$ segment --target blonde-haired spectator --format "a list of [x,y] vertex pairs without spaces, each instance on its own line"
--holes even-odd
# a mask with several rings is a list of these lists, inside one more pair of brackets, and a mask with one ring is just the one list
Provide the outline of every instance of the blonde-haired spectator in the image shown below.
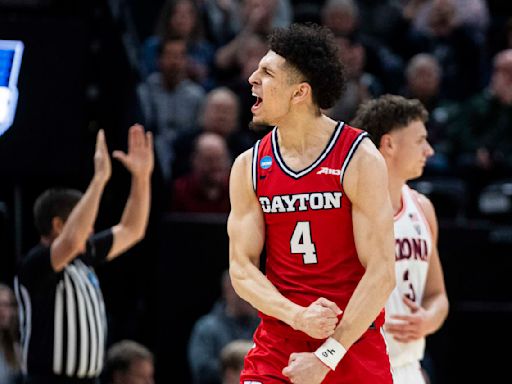
[[220,361],[222,376],[222,384],[238,384],[240,381],[240,374],[244,365],[244,359],[250,349],[252,348],[253,344],[252,340],[238,339],[229,343],[221,350]]

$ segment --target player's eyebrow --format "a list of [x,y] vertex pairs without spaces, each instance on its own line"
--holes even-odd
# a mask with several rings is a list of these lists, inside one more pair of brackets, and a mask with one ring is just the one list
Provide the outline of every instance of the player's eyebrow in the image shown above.
[[265,64],[261,66],[261,69],[272,74],[275,74],[275,70],[269,67],[269,66]]

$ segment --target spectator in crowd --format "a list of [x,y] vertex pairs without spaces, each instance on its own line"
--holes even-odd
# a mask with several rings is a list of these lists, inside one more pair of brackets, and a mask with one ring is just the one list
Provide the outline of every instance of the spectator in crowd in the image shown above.
[[415,98],[421,101],[428,111],[432,111],[436,105],[440,97],[440,83],[442,74],[442,70],[436,57],[427,53],[421,53],[412,57],[408,63],[405,70],[406,80],[405,88],[403,92],[406,97],[411,98]]
[[238,2],[233,0],[203,0],[201,8],[202,16],[203,20],[205,20],[205,31],[206,37],[213,45],[216,49],[226,44],[235,37],[240,27],[240,15]]
[[322,8],[321,13],[322,24],[327,27],[333,32],[335,36],[342,36],[353,39],[355,35],[359,35],[356,39],[364,46],[365,54],[365,64],[364,68],[365,72],[371,73],[380,80],[385,91],[391,92],[397,90],[397,84],[400,84],[403,68],[403,63],[399,56],[395,54],[385,45],[372,37],[361,32],[360,24],[365,23],[360,18],[359,9],[355,0],[327,0]]
[[474,193],[478,193],[479,188],[495,179],[509,176],[512,168],[512,49],[508,49],[498,53],[495,57],[492,75],[489,87],[466,102],[461,104],[456,116],[448,127],[451,147],[454,156],[459,167],[459,172],[467,178],[475,188]]
[[253,344],[252,340],[236,340],[232,341],[222,348],[220,355],[220,361],[222,376],[222,384],[240,384],[240,374],[244,365],[244,359],[247,353],[251,348]]
[[397,28],[402,21],[402,0],[355,0],[357,4],[359,12],[360,29],[363,34],[370,36],[381,44],[389,46],[392,41],[397,38]]
[[203,36],[203,29],[202,22],[198,8],[193,0],[167,0],[163,5],[156,28],[156,34],[147,38],[144,43],[143,48],[143,64],[146,76],[158,70],[158,49],[161,43],[169,36],[174,36],[183,39],[186,43],[186,70],[187,76],[204,87],[208,89],[213,86],[213,79],[211,73],[214,55],[214,48]]
[[236,53],[236,59],[237,67],[240,69],[235,76],[225,83],[238,97],[240,104],[240,115],[239,122],[241,129],[246,130],[250,125],[252,118],[251,108],[254,103],[254,98],[251,92],[251,86],[247,80],[251,74],[255,71],[261,58],[265,55],[268,49],[267,44],[261,35],[255,34],[246,36],[244,44],[239,46]]
[[481,89],[483,81],[483,75],[482,71],[484,62],[484,39],[470,28],[456,23],[456,10],[454,0],[434,0],[428,15],[428,29],[424,31],[419,31],[412,27],[404,35],[403,53],[407,59],[420,52],[430,53],[436,57],[443,70],[441,82],[441,92],[445,98],[452,100],[463,100]]
[[0,383],[5,384],[15,384],[20,373],[20,363],[18,335],[18,320],[16,300],[13,292],[9,286],[0,283]]
[[353,34],[358,29],[358,24],[359,10],[356,3],[352,0],[327,0],[324,5],[321,11],[322,21],[323,25],[327,27],[337,36],[345,36]]
[[252,141],[247,130],[240,130],[239,125],[239,116],[240,110],[238,98],[232,91],[225,87],[218,87],[208,93],[198,122],[198,129],[190,132],[183,133],[176,138],[175,147],[175,159],[173,165],[173,174],[175,178],[182,176],[185,172],[190,170],[190,155],[193,151],[193,143],[202,132],[210,132],[215,133],[223,137],[226,141],[229,150],[231,161],[241,153],[252,146]]
[[[188,348],[188,358],[194,384],[220,384],[222,380],[221,350],[234,340],[251,340],[253,333],[259,322],[255,309],[237,295],[232,286],[228,272],[224,271],[221,278],[222,290],[222,297],[216,302],[211,311],[196,322],[191,333]],[[236,347],[232,346],[224,352],[225,363],[228,368],[232,368],[231,360],[227,362],[227,357],[235,353],[231,348],[238,350],[240,346]],[[234,375],[231,370],[228,374],[224,369],[224,377]],[[243,360],[241,364],[236,364],[237,368],[243,366]]]
[[212,132],[223,136],[227,143],[232,160],[241,153],[252,146],[252,142],[249,137],[246,130],[241,131],[239,127],[239,121],[240,107],[238,98],[232,91],[225,87],[220,87],[211,92],[208,96],[199,124],[205,132]]
[[[257,10],[253,17],[253,20],[259,12],[273,11],[272,27],[276,27],[288,25],[291,21],[292,17],[292,8],[289,0],[253,0],[249,1],[225,0],[201,0],[202,5],[201,9],[205,23],[206,34],[212,44],[217,48],[224,46],[237,36],[239,32],[244,29],[244,16],[247,20],[247,13],[252,9]],[[275,11],[271,8],[275,7]]]
[[359,104],[371,98],[376,97],[382,93],[382,88],[380,82],[371,74],[364,72],[366,57],[365,47],[361,43],[357,35],[352,34],[348,36],[339,36],[335,38],[338,45],[340,58],[345,65],[346,83],[344,91],[341,97],[332,108],[327,111],[327,115],[335,120],[344,121],[350,121],[354,116]]
[[123,340],[114,344],[108,349],[102,383],[107,384],[154,384],[154,365],[153,354],[144,346],[132,340]]
[[172,185],[171,196],[171,211],[177,212],[202,213],[228,213],[230,208],[228,185],[229,181],[230,156],[226,141],[223,137],[215,133],[209,132],[205,132],[198,136],[195,142],[191,160],[192,167],[190,172],[181,177],[177,178]]
[[[472,28],[480,34],[484,35],[489,25],[489,12],[487,4],[485,0],[454,0],[454,23],[457,25],[463,25]],[[433,7],[436,0],[409,0],[404,7],[405,14],[412,22],[415,29],[425,32],[429,30],[429,15]]]
[[93,228],[104,189],[111,175],[111,164],[103,130],[98,132],[94,157],[94,175],[85,193],[67,189],[49,189],[39,196],[34,205],[35,224],[40,234],[40,242],[21,261],[15,283],[15,289],[20,311],[21,340],[23,361],[22,366],[27,384],[59,384],[96,383],[103,367],[107,329],[106,312],[99,282],[94,270],[101,262],[109,261],[120,255],[144,237],[150,209],[150,180],[153,167],[153,147],[151,132],[145,133],[143,126],[135,125],[128,130],[128,153],[114,151],[113,156],[120,161],[131,174],[131,189],[119,224],[93,235]]
[[291,14],[287,11],[283,12],[286,16],[279,18],[279,11],[283,9],[291,9],[288,0],[243,0],[241,5],[240,12],[241,27],[235,38],[216,52],[215,63],[220,70],[227,71],[237,70],[237,53],[243,45],[245,45],[248,37],[253,34],[258,34],[264,37],[271,32],[275,27],[288,25],[291,21]]
[[489,63],[486,63],[486,76],[490,77],[487,72],[491,73],[493,64],[492,62],[495,55],[501,51],[508,49],[512,49],[512,12],[510,12],[510,16],[506,17],[507,13],[504,13],[502,17],[494,19],[494,24],[492,24],[487,37],[487,45],[488,59]]
[[152,74],[138,88],[139,102],[145,126],[155,132],[155,146],[164,180],[169,181],[171,177],[171,166],[173,159],[173,151],[174,139],[179,132],[190,131],[196,128],[195,122],[205,97],[205,92],[201,87],[189,79],[186,74],[186,42],[183,38],[174,37],[163,40],[159,56],[159,65],[160,71]]
[[407,65],[405,73],[406,77],[406,82],[402,93],[406,98],[417,99],[424,105],[429,114],[429,119],[425,123],[429,136],[429,141],[435,149],[435,154],[428,159],[426,172],[440,172],[445,173],[449,171],[450,164],[447,155],[447,142],[448,138],[447,127],[456,109],[453,103],[446,101],[441,94],[441,86],[442,70],[436,57],[427,53],[419,53],[411,58]]

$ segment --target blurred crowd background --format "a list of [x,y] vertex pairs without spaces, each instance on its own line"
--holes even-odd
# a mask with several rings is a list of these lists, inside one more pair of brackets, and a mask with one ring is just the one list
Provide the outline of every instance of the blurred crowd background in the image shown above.
[[[36,197],[49,186],[65,186],[84,190],[92,174],[94,143],[98,129],[104,128],[110,150],[125,149],[127,128],[137,121],[154,132],[157,166],[153,178],[153,197],[150,223],[145,240],[127,254],[98,271],[106,301],[109,323],[109,346],[127,338],[146,346],[143,357],[154,364],[156,383],[222,383],[236,377],[237,363],[256,324],[255,312],[238,301],[224,274],[229,262],[225,223],[229,210],[228,179],[232,160],[268,131],[268,127],[248,128],[254,101],[247,79],[267,50],[265,39],[270,30],[297,22],[315,22],[329,27],[335,35],[348,79],[343,97],[326,115],[350,123],[360,102],[389,92],[421,100],[429,111],[429,139],[437,153],[429,160],[423,177],[411,184],[434,201],[440,223],[440,254],[452,309],[442,330],[428,340],[425,364],[432,383],[489,382],[506,374],[506,356],[496,350],[512,341],[508,328],[512,317],[512,291],[508,285],[512,268],[512,2],[508,0],[51,0],[0,0],[0,40],[22,40],[25,46],[18,84],[19,102],[13,126],[0,137],[0,282],[11,287],[17,261],[38,241],[32,218],[32,205]],[[118,222],[128,190],[129,175],[117,163],[104,196],[96,228],[101,229]],[[0,370],[16,369],[12,347],[16,340],[15,311],[0,318]],[[8,294],[0,310],[16,307]],[[223,350],[233,340],[236,346]]]

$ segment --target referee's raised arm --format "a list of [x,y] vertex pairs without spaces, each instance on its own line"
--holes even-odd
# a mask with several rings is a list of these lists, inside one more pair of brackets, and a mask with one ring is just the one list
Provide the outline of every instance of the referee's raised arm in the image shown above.
[[111,260],[136,243],[141,240],[144,236],[148,221],[150,208],[150,197],[151,175],[154,167],[153,138],[151,132],[144,132],[144,128],[140,125],[136,124],[131,127],[129,131],[128,144],[128,153],[124,153],[120,151],[114,151],[113,157],[119,160],[132,175],[131,187],[130,194],[124,209],[120,223],[113,227],[113,244],[107,259]]
[[133,125],[129,131],[127,154],[115,150],[114,157],[120,160],[132,175],[131,190],[120,223],[112,228],[93,234],[93,225],[96,219],[103,190],[111,175],[111,164],[103,131],[98,133],[94,158],[95,166],[94,175],[85,193],[68,189],[49,189],[39,196],[34,206],[35,223],[40,235],[40,241],[21,261],[15,281],[15,291],[19,305],[22,354],[22,369],[25,384],[97,384],[103,368],[107,330],[106,312],[100,285],[94,269],[100,263],[122,253],[144,236],[148,220],[150,201],[150,179],[153,168],[153,147],[151,134],[145,132],[141,125]]
[[84,251],[87,238],[91,235],[94,223],[96,219],[99,205],[104,188],[111,175],[111,164],[103,130],[100,130],[97,135],[96,146],[94,157],[94,175],[84,195],[78,202],[71,212],[68,218],[64,218],[57,215],[51,218],[52,231],[48,234],[42,234],[41,241],[51,246],[51,260],[52,266],[56,272],[61,271],[72,260],[79,254]]

